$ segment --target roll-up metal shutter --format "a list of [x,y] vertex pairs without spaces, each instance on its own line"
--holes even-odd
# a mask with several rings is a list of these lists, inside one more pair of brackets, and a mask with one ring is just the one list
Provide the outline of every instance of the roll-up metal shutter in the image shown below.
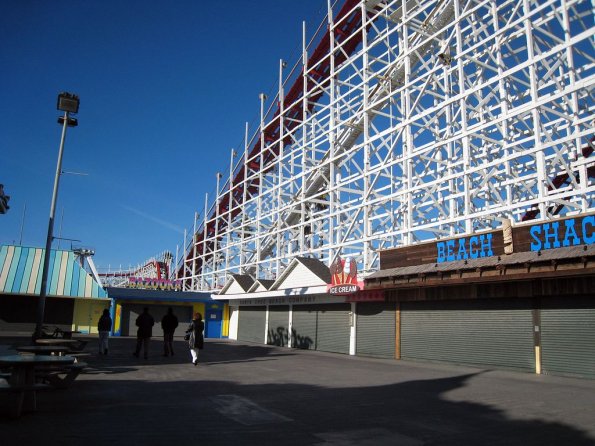
[[535,371],[532,313],[530,301],[523,299],[482,299],[476,300],[413,302],[402,302],[401,307],[401,358],[433,360],[486,367],[492,366],[530,371]]
[[238,340],[258,343],[263,344],[265,339],[265,330],[266,310],[266,306],[239,306],[238,329]]
[[541,345],[542,373],[580,376],[584,377],[595,378],[595,303],[592,299],[568,298],[542,299],[541,322]]
[[316,342],[316,350],[328,352],[332,352],[348,354],[350,342],[350,304],[331,304],[327,305],[318,305],[318,328]]
[[357,303],[356,355],[360,355],[393,358],[395,357],[395,318],[396,304],[393,302],[372,302],[368,303]]
[[294,348],[309,349],[316,350],[317,326],[317,319],[318,315],[316,306],[306,305],[293,306],[292,319],[292,345]]
[[289,312],[289,306],[269,306],[269,318],[267,336],[267,345],[287,346],[288,342]]
[[154,318],[155,324],[152,330],[153,337],[162,335],[161,321],[163,317],[167,312],[169,307],[173,308],[173,313],[178,319],[178,327],[175,329],[174,336],[182,338],[192,319],[192,306],[175,306],[144,304],[122,304],[121,333],[124,336],[135,336],[137,332],[136,322],[136,318],[142,313],[144,308],[147,307],[150,315]]

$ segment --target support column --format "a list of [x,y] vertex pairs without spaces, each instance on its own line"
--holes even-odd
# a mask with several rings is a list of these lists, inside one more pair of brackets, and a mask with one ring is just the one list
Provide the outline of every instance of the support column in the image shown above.
[[534,346],[535,356],[535,374],[542,374],[541,353],[541,309],[540,311],[541,304],[541,300],[537,298],[534,301],[534,306],[532,311],[533,329]]
[[350,318],[350,340],[349,355],[356,355],[356,340],[357,332],[356,328],[357,324],[357,315],[356,311],[357,307],[356,308],[357,303],[352,301],[351,305]]

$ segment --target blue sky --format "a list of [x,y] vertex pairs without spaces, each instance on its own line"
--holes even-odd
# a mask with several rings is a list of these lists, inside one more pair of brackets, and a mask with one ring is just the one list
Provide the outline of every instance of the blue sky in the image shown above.
[[[0,216],[0,243],[44,247],[61,130],[57,123],[56,96],[63,90],[80,95],[79,126],[67,131],[62,170],[88,174],[84,176],[67,174],[61,176],[54,235],[82,241],[73,244],[95,249],[95,264],[102,268],[135,265],[164,250],[181,249],[184,227],[191,232],[194,212],[203,210],[205,193],[214,193],[217,171],[228,172],[230,149],[242,146],[245,122],[256,124],[259,116],[259,92],[276,92],[279,58],[295,63],[301,51],[302,21],[306,20],[310,37],[326,14],[326,0],[229,0],[225,2],[189,1],[65,1],[23,0],[0,5],[0,102],[0,182],[11,197],[9,213]],[[53,247],[69,248],[72,242],[55,240]]]

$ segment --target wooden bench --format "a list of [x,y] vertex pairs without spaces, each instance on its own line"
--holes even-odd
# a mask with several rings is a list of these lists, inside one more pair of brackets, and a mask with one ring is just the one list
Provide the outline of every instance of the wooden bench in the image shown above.
[[69,346],[71,351],[76,352],[82,352],[86,346],[89,341],[80,339],[76,339],[76,340],[78,343],[77,344],[73,344]]
[[79,362],[80,360],[90,356],[90,353],[85,351],[81,352],[69,352],[68,355],[75,358],[75,363]]
[[55,388],[63,389],[69,387],[70,385],[87,366],[87,364],[83,362],[76,362],[76,363],[59,368],[53,367],[39,368],[37,371],[37,378],[44,383],[48,384]]
[[36,400],[36,392],[40,390],[46,390],[50,388],[49,384],[38,383],[31,385],[11,385],[3,379],[0,383],[0,393],[7,393],[16,395],[16,399],[12,410],[8,412],[13,417],[17,418],[21,416],[25,403],[25,398],[26,394],[31,395],[28,399],[30,403],[27,409],[33,411],[37,409]]

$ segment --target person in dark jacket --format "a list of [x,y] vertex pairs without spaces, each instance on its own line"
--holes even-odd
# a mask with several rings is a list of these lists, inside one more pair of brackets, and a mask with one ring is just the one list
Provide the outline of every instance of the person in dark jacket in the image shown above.
[[109,313],[109,309],[104,309],[103,313],[98,322],[99,344],[99,354],[108,355],[108,344],[109,334],[112,328],[112,320]]
[[174,355],[173,346],[173,339],[175,330],[178,325],[178,321],[177,317],[173,314],[173,310],[170,306],[166,315],[164,315],[161,321],[161,326],[163,331],[164,341],[164,352],[163,356]]
[[186,331],[190,336],[188,341],[191,354],[192,358],[192,363],[196,366],[198,363],[198,354],[200,349],[203,349],[204,345],[204,339],[203,335],[204,327],[204,323],[202,320],[202,315],[199,313],[195,313],[194,318]]
[[154,320],[152,316],[148,313],[148,307],[145,307],[142,314],[137,317],[136,322],[137,327],[138,325],[137,336],[137,340],[136,351],[134,352],[134,356],[138,357],[140,353],[141,347],[143,347],[144,354],[144,358],[148,359],[149,342],[152,335],[152,328],[154,324]]

